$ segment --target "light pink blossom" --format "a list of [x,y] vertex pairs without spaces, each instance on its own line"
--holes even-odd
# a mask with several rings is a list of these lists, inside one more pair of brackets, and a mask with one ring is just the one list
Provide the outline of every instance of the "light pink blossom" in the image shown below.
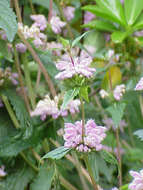
[[143,170],[140,170],[140,172],[132,171],[130,171],[130,175],[134,178],[132,182],[129,184],[128,188],[131,190],[143,190]]
[[16,44],[16,50],[21,53],[25,53],[27,49],[27,48],[23,43],[20,43]]
[[51,27],[54,33],[58,34],[61,33],[62,29],[66,24],[65,22],[61,21],[59,17],[57,16],[52,16],[51,20],[50,21]]
[[3,177],[7,175],[7,174],[4,170],[5,168],[6,167],[2,166],[0,168],[0,177]]
[[101,89],[99,93],[102,99],[103,97],[103,99],[109,96],[109,93],[103,89]]
[[32,15],[30,16],[33,21],[35,21],[33,25],[34,26],[38,27],[41,31],[44,31],[46,29],[47,25],[47,21],[44,15]]
[[92,150],[90,149],[96,149],[94,150],[98,151],[102,149],[102,143],[101,145],[102,140],[106,137],[105,130],[106,132],[106,128],[101,126],[97,126],[93,119],[89,119],[91,120],[88,120],[84,127],[84,134],[82,134],[82,121],[78,121],[74,123],[76,124],[69,123],[65,123],[65,127],[64,129],[65,133],[63,137],[64,137],[65,142],[64,146],[68,148],[74,148],[80,152],[88,152]]
[[47,94],[44,99],[39,101],[34,111],[31,112],[31,116],[36,116],[40,115],[41,119],[41,120],[45,120],[48,115],[52,116],[54,120],[55,119],[56,119],[60,116],[64,117],[68,115],[68,113],[72,113],[70,114],[73,115],[79,112],[80,101],[78,99],[72,100],[69,102],[66,108],[67,109],[64,109],[63,111],[62,106],[59,106],[59,102],[62,100],[60,96],[59,94],[59,96],[55,96],[54,100],[51,100],[49,96]]
[[75,8],[70,6],[68,6],[64,8],[63,7],[63,11],[64,15],[68,21],[72,20],[74,17]]
[[143,77],[141,77],[141,78],[137,84],[134,90],[137,91],[143,90]]
[[95,18],[95,15],[93,13],[86,11],[84,15],[84,24],[86,24]]
[[114,90],[113,93],[113,97],[114,95],[115,100],[119,101],[122,97],[125,92],[125,85],[123,84],[119,85],[117,85]]
[[[112,119],[113,118],[107,118],[102,120],[103,122],[106,126],[109,131],[111,127],[113,130],[116,130],[116,128]],[[119,124],[120,131],[123,132],[124,132],[124,128],[127,127],[127,122],[126,124],[125,120],[121,120]]]
[[57,69],[61,71],[61,72],[56,75],[55,78],[58,79],[63,80],[68,78],[72,78],[74,75],[78,75],[83,76],[88,78],[92,77],[94,73],[97,70],[94,68],[90,67],[90,65],[92,61],[92,60],[91,56],[87,55],[86,53],[82,53],[79,57],[70,58],[68,55],[69,59],[65,60],[61,60],[56,63],[56,65]]

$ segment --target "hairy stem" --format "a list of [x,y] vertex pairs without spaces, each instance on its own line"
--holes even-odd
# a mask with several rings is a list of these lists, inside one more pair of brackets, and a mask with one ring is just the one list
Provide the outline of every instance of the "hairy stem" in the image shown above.
[[50,23],[51,17],[52,19],[53,7],[53,0],[50,0],[49,3],[49,10],[48,19],[48,23]]
[[18,122],[14,112],[6,96],[2,94],[1,96],[2,100],[4,103],[8,112],[11,119],[16,129],[19,129],[20,127],[20,126],[19,122]]
[[36,99],[35,101],[36,97],[35,94],[33,90],[32,83],[30,76],[30,74],[28,66],[28,62],[26,53],[24,54],[22,54],[22,60],[24,67],[24,71],[26,84],[28,88],[29,96],[30,101],[32,106],[32,109],[34,109],[36,105]]
[[27,47],[34,59],[39,65],[40,68],[43,73],[44,76],[49,87],[51,93],[54,98],[56,95],[56,91],[54,87],[53,83],[51,79],[44,66],[39,57],[36,53],[34,49],[33,49],[31,45],[24,37],[20,31],[18,31],[18,35],[23,42]]
[[41,75],[41,70],[39,68],[38,70],[36,82],[36,89],[38,89],[40,83]]
[[98,190],[98,185],[97,185],[93,175],[92,169],[89,163],[88,156],[89,155],[85,155],[84,160],[88,171],[93,185],[94,190]]
[[14,0],[14,2],[16,13],[18,20],[19,23],[22,23],[21,11],[20,10],[18,0]]
[[14,51],[15,59],[15,63],[18,74],[19,78],[18,76],[20,84],[22,92],[26,106],[27,109],[30,114],[30,110],[29,101],[27,95],[25,91],[24,86],[22,75],[20,67],[19,59],[16,49],[15,45],[14,47]]
[[119,179],[119,185],[121,188],[122,184],[122,163],[121,156],[120,147],[119,134],[119,129],[117,128],[115,132],[116,134],[117,150],[117,156],[119,167],[120,172],[119,170],[119,177],[118,175]]
[[80,97],[81,106],[82,118],[82,141],[84,142],[85,126],[85,118],[84,105],[82,97]]
[[28,159],[27,158],[23,152],[21,152],[20,155],[25,161],[34,171],[38,172],[40,170]]
[[76,166],[75,164],[77,170],[82,184],[83,190],[89,190],[89,187],[87,185],[83,175],[82,172],[80,161],[79,161],[77,156],[76,153],[73,153],[73,157],[75,157],[76,164],[75,162]]
[[29,0],[29,2],[32,12],[32,14],[36,14],[36,12],[32,2],[32,0]]

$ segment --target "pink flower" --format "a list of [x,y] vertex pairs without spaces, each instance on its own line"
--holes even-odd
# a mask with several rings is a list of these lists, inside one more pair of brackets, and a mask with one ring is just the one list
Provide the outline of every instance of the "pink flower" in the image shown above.
[[64,15],[68,21],[72,20],[74,17],[75,8],[70,6],[66,6],[68,7],[63,8]]
[[129,184],[128,188],[131,190],[143,190],[143,170],[140,170],[140,172],[132,171],[130,171],[130,175],[134,178],[132,182]]
[[69,56],[69,60],[61,60],[56,63],[56,65],[57,69],[61,71],[60,73],[55,76],[56,79],[65,80],[63,79],[71,78],[75,75],[78,75],[83,76],[88,78],[92,77],[94,73],[97,70],[94,68],[90,67],[91,61],[92,63],[92,58],[90,56],[86,56],[88,55],[82,53],[80,56],[80,57],[71,58],[71,60]]
[[84,127],[85,134],[82,134],[82,121],[78,121],[74,123],[76,124],[69,123],[65,123],[65,130],[64,128],[65,133],[63,137],[64,137],[65,142],[64,146],[68,148],[74,148],[79,151],[82,152],[88,152],[92,150],[90,149],[96,149],[94,150],[98,151],[102,149],[102,146],[101,141],[106,137],[105,130],[106,132],[106,128],[101,126],[97,126],[93,119],[89,119],[91,120],[88,120]]
[[137,91],[143,90],[143,77],[141,77],[141,78],[137,84],[134,90]]
[[62,30],[60,29],[63,28],[66,24],[66,23],[60,20],[60,18],[56,16],[52,16],[52,17],[50,21],[51,27],[54,33],[58,34],[61,33]]
[[62,44],[58,43],[57,43],[53,41],[54,42],[47,43],[47,48],[48,50],[52,50],[53,55],[61,56],[59,55],[61,55],[61,51],[63,47]]
[[93,13],[86,11],[84,15],[84,24],[86,24],[95,18],[95,15]]
[[3,166],[1,166],[0,171],[0,177],[3,177],[7,175],[8,174],[4,171],[5,167]]
[[55,96],[54,100],[51,100],[49,96],[47,94],[44,99],[39,101],[34,111],[32,113],[31,111],[31,116],[36,116],[40,115],[41,116],[41,120],[45,120],[48,115],[50,115],[54,118],[52,119],[56,119],[60,116],[64,117],[68,115],[68,113],[72,113],[70,114],[73,115],[79,112],[79,108],[78,108],[80,104],[80,101],[78,99],[70,101],[68,104],[66,109],[64,110],[63,110],[60,105],[59,107],[59,102],[62,100],[60,96],[59,94],[59,96]]
[[113,92],[113,95],[116,100],[119,101],[122,97],[125,92],[125,85],[123,84],[119,85],[117,85]]
[[[102,120],[103,122],[106,126],[109,131],[110,129],[111,128],[114,130],[116,130],[116,126],[115,128],[114,123],[112,119],[113,118],[107,118]],[[126,120],[121,120],[119,124],[120,131],[123,132],[124,132],[124,129],[127,125],[128,124],[124,121]]]
[[42,31],[44,31],[46,29],[47,25],[47,21],[44,15],[39,15],[41,14],[37,15],[32,15],[30,16],[33,21],[34,21],[36,22],[32,25],[37,27]]
[[25,53],[27,49],[27,48],[23,43],[20,43],[16,44],[16,50],[21,53]]

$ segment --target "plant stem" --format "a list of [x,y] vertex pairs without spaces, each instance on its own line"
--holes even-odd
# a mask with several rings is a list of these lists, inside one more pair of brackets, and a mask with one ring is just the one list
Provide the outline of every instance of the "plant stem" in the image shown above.
[[64,178],[60,175],[59,177],[61,182],[61,186],[62,185],[68,190],[79,190],[71,184]]
[[73,34],[70,26],[65,16],[64,15],[62,7],[60,4],[60,1],[59,0],[55,0],[60,12],[62,18],[66,23],[66,25],[69,35],[70,38],[73,39]]
[[75,165],[79,175],[81,183],[82,183],[83,189],[84,190],[89,190],[89,188],[86,183],[86,182],[82,173],[80,161],[79,161],[77,156],[75,152],[73,153],[73,157],[75,157],[75,161],[76,163],[75,164],[77,165]]
[[109,68],[109,78],[110,90],[113,91],[112,80],[111,74],[111,70]]
[[82,141],[84,142],[85,126],[85,118],[84,105],[82,97],[80,97],[81,106],[82,118]]
[[94,190],[98,190],[98,187],[94,178],[91,166],[90,166],[88,158],[88,155],[85,155],[84,160],[88,171],[93,185]]
[[44,163],[43,159],[42,161],[41,158],[37,152],[35,152],[35,151],[32,147],[31,151],[33,155],[39,163],[43,165]]
[[22,152],[20,154],[21,156],[25,161],[34,171],[38,172],[39,170],[30,160],[26,158],[25,154]]
[[39,68],[38,70],[36,82],[36,89],[38,89],[41,77],[41,70]]
[[51,79],[44,66],[39,57],[36,53],[34,49],[32,47],[30,43],[24,38],[23,34],[19,31],[18,30],[18,35],[23,42],[27,47],[34,59],[39,65],[40,68],[43,73],[44,76],[49,87],[51,93],[53,97],[53,99],[56,95],[56,91],[54,87],[53,83]]
[[117,128],[115,132],[116,136],[117,148],[117,156],[119,167],[120,172],[119,170],[119,177],[118,175],[119,179],[119,187],[123,186],[122,185],[122,163],[121,156],[120,147],[119,134],[119,129]]
[[17,120],[14,112],[6,96],[2,94],[1,97],[5,105],[11,119],[16,129],[19,129],[20,127],[20,125]]
[[26,84],[28,88],[29,96],[30,101],[32,106],[32,109],[34,109],[36,105],[36,101],[34,100],[36,99],[35,94],[33,90],[32,83],[30,76],[30,74],[28,66],[28,62],[26,53],[21,55],[22,56],[22,60],[24,67],[24,71]]
[[18,0],[14,0],[15,8],[18,20],[19,23],[22,23],[22,19],[20,10]]
[[22,92],[26,106],[27,109],[30,114],[30,110],[29,101],[27,95],[24,88],[24,83],[23,82],[22,75],[20,67],[19,58],[15,47],[14,45],[14,49],[15,61],[16,67],[18,74],[19,78],[18,76],[20,84]]
[[50,23],[51,17],[52,19],[53,7],[53,0],[50,0],[49,3],[49,10],[48,19],[48,23]]
[[36,14],[36,12],[33,5],[32,0],[29,0],[29,2],[32,12],[32,14]]

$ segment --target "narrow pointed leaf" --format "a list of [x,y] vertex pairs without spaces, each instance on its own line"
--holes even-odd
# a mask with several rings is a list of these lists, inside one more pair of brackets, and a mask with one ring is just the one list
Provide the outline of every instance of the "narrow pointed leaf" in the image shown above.
[[134,24],[134,23],[140,14],[143,9],[143,0],[125,0],[124,6],[125,10],[125,14],[128,25],[130,25]]

